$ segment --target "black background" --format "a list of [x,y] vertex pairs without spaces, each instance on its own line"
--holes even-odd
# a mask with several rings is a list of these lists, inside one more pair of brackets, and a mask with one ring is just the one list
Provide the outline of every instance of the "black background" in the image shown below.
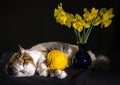
[[95,7],[99,9],[104,7],[107,8],[114,8],[114,12],[115,16],[112,23],[109,27],[104,29],[100,29],[100,27],[95,27],[92,31],[88,41],[88,49],[90,49],[96,54],[103,54],[108,56],[116,65],[120,64],[119,62],[120,56],[119,57],[120,46],[119,42],[120,43],[119,39],[120,33],[119,34],[120,29],[120,25],[119,21],[120,17],[120,5],[119,0],[42,0],[35,0],[23,1],[19,0],[11,1],[3,0],[5,1],[0,2],[0,55],[1,55],[6,52],[13,52],[18,50],[18,44],[25,48],[29,48],[34,45],[40,43],[50,41],[58,41],[71,43],[76,44],[76,40],[74,32],[72,28],[68,28],[57,23],[56,22],[54,16],[53,17],[54,12],[54,8],[57,8],[58,5],[61,1],[63,5],[63,9],[67,12],[74,13],[72,14],[78,13],[82,15],[83,13],[83,8],[90,8]]

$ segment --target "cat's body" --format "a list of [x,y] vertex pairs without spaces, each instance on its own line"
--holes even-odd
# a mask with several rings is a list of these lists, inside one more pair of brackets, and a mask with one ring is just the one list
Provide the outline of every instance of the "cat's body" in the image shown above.
[[[19,51],[13,54],[9,60],[10,61],[6,64],[5,69],[5,71],[10,73],[11,75],[19,77],[29,76],[33,76],[36,72],[37,73],[41,76],[46,76],[50,75],[52,77],[57,77],[62,79],[66,77],[67,75],[67,74],[63,69],[63,71],[59,69],[53,70],[52,71],[47,67],[46,62],[46,56],[48,52],[51,52],[49,51],[56,49],[54,50],[59,50],[65,53],[68,59],[68,63],[66,67],[68,67],[72,66],[72,58],[78,50],[78,46],[76,45],[71,44],[67,43],[57,42],[47,42],[45,43],[41,43],[34,46],[29,49],[25,49],[21,47],[20,47]],[[92,65],[93,67],[96,60],[96,58],[94,54],[90,51],[88,51],[88,52],[91,57],[92,63]]]
[[48,42],[44,43],[41,43],[31,47],[30,49],[35,50],[37,50],[41,52],[46,52],[47,53],[51,51],[52,50],[59,50],[65,53],[68,59],[68,66],[67,64],[68,67],[71,66],[72,62],[72,58],[78,50],[79,49],[77,45],[69,44],[70,43],[56,42]]
[[13,73],[9,73],[14,76],[20,77],[27,76],[31,76],[35,74],[36,73],[37,73],[41,76],[48,76],[50,74],[51,76],[55,76],[59,78],[63,78],[67,76],[67,73],[66,72],[59,69],[53,70],[55,71],[50,71],[46,65],[46,56],[48,52],[51,52],[49,51],[56,49],[54,50],[59,50],[65,53],[68,59],[68,63],[66,67],[69,67],[71,64],[72,56],[74,56],[74,55],[77,51],[78,50],[78,46],[66,43],[58,42],[48,42],[46,43],[42,43],[34,46],[29,49],[25,49],[21,47],[20,47],[19,51],[13,54],[9,61],[6,65],[5,69],[8,73],[8,70],[11,70],[9,71]]

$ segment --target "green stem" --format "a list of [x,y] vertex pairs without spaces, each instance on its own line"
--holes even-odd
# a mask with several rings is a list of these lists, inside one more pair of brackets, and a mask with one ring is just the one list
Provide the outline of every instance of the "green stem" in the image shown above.
[[77,30],[75,29],[74,29],[77,42],[78,43],[79,42]]
[[88,29],[86,34],[86,38],[84,42],[85,43],[86,43],[88,39],[90,34],[93,27],[93,25],[92,23],[89,29]]
[[86,31],[85,27],[83,30],[83,41],[85,41],[85,40],[86,36],[85,38]]
[[81,42],[83,42],[80,32],[78,30],[74,29],[77,41],[77,44]]
[[77,31],[78,35],[78,39],[79,39],[78,43],[82,42],[82,40],[83,42],[82,37],[79,31]]
[[77,32],[75,28],[74,30],[77,42],[78,44],[78,41]]
[[86,37],[84,43],[86,43],[90,35],[92,28],[93,30],[93,25],[96,20],[98,16],[96,18],[92,20],[90,27],[89,29],[88,27],[88,29],[85,36]]

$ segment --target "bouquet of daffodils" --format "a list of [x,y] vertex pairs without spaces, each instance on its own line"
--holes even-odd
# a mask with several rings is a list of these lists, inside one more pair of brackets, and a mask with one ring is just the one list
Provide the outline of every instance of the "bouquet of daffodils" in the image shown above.
[[97,9],[94,7],[91,9],[84,8],[84,12],[82,16],[77,13],[75,15],[68,13],[63,10],[62,3],[60,3],[60,6],[59,4],[57,9],[55,8],[54,12],[54,16],[56,20],[56,22],[61,23],[59,24],[64,25],[68,27],[68,28],[72,28],[70,27],[74,28],[75,34],[76,34],[77,44],[80,43],[82,44],[87,43],[88,39],[92,29],[93,29],[94,25],[95,26],[101,25],[101,29],[102,28],[108,27],[112,22],[112,18],[114,17],[113,10],[113,8],[107,9],[105,8]]

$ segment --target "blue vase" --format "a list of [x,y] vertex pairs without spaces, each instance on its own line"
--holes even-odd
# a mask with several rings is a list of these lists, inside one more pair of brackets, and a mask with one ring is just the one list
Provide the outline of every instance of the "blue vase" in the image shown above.
[[75,55],[73,58],[73,67],[80,69],[87,70],[85,69],[89,69],[88,68],[91,64],[91,58],[87,51],[86,50],[86,45],[88,44],[78,44],[79,48],[79,50]]

